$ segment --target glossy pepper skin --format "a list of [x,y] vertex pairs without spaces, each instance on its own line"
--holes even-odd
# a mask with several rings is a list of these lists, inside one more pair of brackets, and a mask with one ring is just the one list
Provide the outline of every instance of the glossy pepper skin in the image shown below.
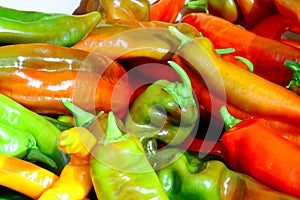
[[175,23],[177,17],[181,10],[184,6],[185,5],[185,1],[183,0],[171,1],[173,0],[160,0],[158,1],[153,3],[150,7],[150,20],[153,21],[161,21],[166,22]]
[[247,30],[241,28],[236,25],[221,18],[203,13],[195,13],[184,16],[181,22],[190,24],[197,28],[203,35],[211,40],[216,48],[234,48],[235,52],[234,54],[248,59],[254,64],[254,73],[266,79],[285,87],[291,78],[292,72],[283,66],[283,63],[288,59],[300,63],[300,53],[299,49],[290,46],[274,40],[259,36]]
[[91,173],[93,185],[98,199],[146,199],[168,199],[164,191],[154,170],[147,159],[139,140],[132,135],[124,132],[127,129],[120,129],[112,112],[109,112],[108,117],[107,131],[106,131],[104,140],[100,140],[93,149],[91,153],[90,166],[91,164]]
[[44,118],[38,114],[30,110],[8,97],[4,95],[0,94],[0,122],[14,129],[27,131],[33,135],[36,141],[37,146],[41,152],[49,157],[54,160],[56,164],[56,168],[48,168],[57,174],[59,174],[63,168],[69,161],[69,156],[58,149],[57,144],[57,139],[61,131],[51,123]]
[[283,87],[280,86],[257,75],[228,62],[226,62],[217,54],[211,41],[207,38],[197,38],[193,40],[187,39],[177,52],[173,59],[184,69],[189,76],[199,104],[203,105],[213,115],[220,119],[219,110],[222,105],[226,105],[229,111],[235,118],[244,119],[253,116],[265,118],[269,122],[271,127],[275,129],[279,134],[293,142],[300,144],[300,135],[299,131],[300,113],[299,109],[300,105],[300,97]]
[[49,171],[30,162],[19,159],[14,157],[8,156],[0,155],[0,175],[1,173],[0,185],[10,188],[14,190],[34,199],[37,199],[42,193],[53,185],[58,179],[57,175]]
[[31,162],[40,162],[44,163],[48,165],[52,168],[56,168],[57,167],[55,162],[50,158],[41,152],[37,146],[36,140],[32,134],[28,131],[23,129],[17,129],[10,126],[6,124],[0,123],[0,142],[1,140],[0,153],[2,155],[11,156],[22,159],[27,160]]
[[170,66],[181,76],[182,82],[172,82],[163,79],[155,82],[145,89],[146,90],[134,100],[125,119],[125,124],[126,128],[138,137],[142,141],[143,145],[148,145],[143,143],[146,142],[150,139],[154,139],[172,145],[177,145],[183,142],[187,136],[191,134],[198,121],[198,109],[189,77],[181,67],[174,62],[169,62]]
[[216,199],[214,200],[231,199],[243,200],[246,199],[255,199],[260,200],[267,199],[271,200],[278,199],[292,200],[298,199],[291,196],[274,190],[260,183],[251,177],[247,175],[233,171],[227,167],[224,163],[219,160],[206,158],[210,156],[199,158],[197,153],[194,153],[177,149],[165,149],[156,156],[163,156],[163,161],[158,163],[157,174],[170,200],[198,199],[205,200]]
[[113,110],[119,116],[125,115],[127,110],[128,100],[131,93],[131,88],[127,81],[126,71],[121,65],[105,56],[80,50],[49,44],[20,44],[0,47],[0,93],[6,95],[35,112],[49,114],[69,114],[68,110],[61,104],[61,99],[67,99],[81,106],[87,110],[96,112],[100,110],[107,111]]
[[102,14],[103,18],[114,19],[125,19],[130,20],[145,21],[149,21],[150,17],[149,11],[150,7],[150,5],[149,1],[145,0],[133,1],[135,0],[100,0],[100,10]]
[[72,46],[86,35],[90,31],[94,28],[101,19],[101,15],[99,12],[95,11],[79,16],[63,14],[45,13],[30,11],[15,10],[10,8],[0,7],[0,43],[6,44],[29,43],[47,43],[59,45],[64,46]]
[[90,173],[90,165],[89,161],[90,157],[90,152],[93,147],[96,143],[96,139],[87,129],[80,127],[74,127],[61,133],[58,139],[58,145],[60,149],[66,153],[71,154],[71,158],[69,163],[65,166],[60,175],[58,180],[54,183],[52,187],[45,191],[39,198],[39,200],[59,199],[70,200],[82,199],[86,198],[92,187],[92,183]]
[[274,3],[276,7],[279,12],[280,13],[284,16],[285,16],[290,19],[294,21],[298,24],[298,28],[300,25],[300,2],[296,0],[274,0]]
[[268,121],[262,118],[251,118],[240,121],[231,121],[236,119],[226,112],[226,108],[224,106],[221,110],[222,116],[224,118],[225,124],[228,124],[229,129],[224,133],[221,139],[223,148],[222,156],[228,166],[234,170],[250,175],[262,183],[279,191],[284,192],[297,197],[300,198],[300,191],[299,186],[300,176],[300,150],[299,146],[289,141],[282,137],[270,127]]

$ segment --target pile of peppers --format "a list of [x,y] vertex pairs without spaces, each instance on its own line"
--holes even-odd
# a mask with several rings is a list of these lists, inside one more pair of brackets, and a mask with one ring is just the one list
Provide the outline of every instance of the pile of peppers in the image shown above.
[[73,14],[63,14],[18,10],[0,6],[0,142],[0,199],[81,200],[103,199],[107,200],[154,199],[170,200],[197,199],[235,200],[254,199],[271,200],[276,199],[293,200],[300,199],[300,16],[300,2],[296,0],[285,1],[281,0],[175,0],[140,1],[128,0],[83,0]]

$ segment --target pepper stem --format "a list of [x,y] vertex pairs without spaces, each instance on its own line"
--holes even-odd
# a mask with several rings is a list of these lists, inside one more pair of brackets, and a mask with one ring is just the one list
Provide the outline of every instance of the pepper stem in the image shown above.
[[300,66],[299,64],[295,62],[290,60],[286,60],[284,63],[284,67],[285,66],[291,69],[293,73],[292,78],[293,79],[289,82],[288,86],[285,87],[287,88],[291,88],[289,87],[294,86],[299,87],[300,85]]
[[220,55],[227,54],[235,52],[235,49],[233,48],[226,48],[222,49],[215,49],[218,54]]
[[96,115],[94,115],[90,113],[85,111],[72,103],[68,100],[64,99],[65,100],[62,100],[63,105],[72,113],[75,119],[75,122],[76,126],[82,127],[86,127],[90,125],[92,123],[97,119],[97,117],[101,116],[104,112],[102,111],[100,112]]
[[176,28],[172,26],[169,26],[168,28],[171,34],[176,37],[181,41],[181,43],[178,48],[179,48],[185,44],[193,40],[194,39],[189,38],[189,37],[182,33]]
[[191,1],[186,4],[187,8],[192,9],[197,9],[203,11],[204,9],[205,13],[209,14],[207,13],[209,13],[208,7],[207,0],[199,0],[195,1]]
[[253,72],[254,70],[254,66],[252,62],[246,58],[241,56],[234,56],[237,60],[241,61],[246,64],[250,72]]
[[231,128],[235,125],[241,122],[242,120],[234,118],[228,111],[226,107],[224,106],[222,106],[220,110],[220,114],[224,122],[225,126],[225,130],[227,130]]
[[182,84],[181,84],[177,82],[172,83],[166,86],[164,89],[167,92],[172,96],[177,104],[182,108],[186,107],[190,105],[196,105],[194,97],[192,91],[192,87],[191,82],[188,75],[186,73],[178,64],[172,61],[168,61],[168,64],[179,74],[182,79]]

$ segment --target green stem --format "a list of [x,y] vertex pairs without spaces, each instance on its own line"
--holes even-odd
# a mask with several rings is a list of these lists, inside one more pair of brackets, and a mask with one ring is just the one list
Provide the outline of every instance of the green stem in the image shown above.
[[220,55],[227,54],[235,52],[235,49],[233,48],[226,48],[222,49],[215,49],[218,54]]
[[228,111],[226,107],[224,106],[222,106],[220,110],[220,114],[224,122],[225,126],[225,130],[227,130],[231,128],[235,125],[241,122],[242,120],[234,118]]
[[284,66],[289,67],[292,71],[293,72],[292,79],[289,83],[290,84],[287,86],[285,87],[290,88],[291,86],[295,86],[299,87],[300,85],[300,66],[299,64],[295,62],[290,60],[286,60],[284,63]]
[[181,42],[180,46],[177,48],[179,48],[185,44],[193,40],[194,39],[189,38],[189,37],[182,33],[176,28],[172,26],[169,26],[168,28],[171,34],[179,39]]
[[90,125],[92,123],[100,116],[105,112],[102,111],[100,112],[96,115],[94,115],[90,113],[85,111],[77,106],[73,104],[68,100],[64,99],[65,100],[62,100],[63,105],[72,113],[75,119],[75,122],[76,126],[82,127],[86,127]]
[[254,66],[252,62],[244,57],[240,56],[234,56],[237,60],[241,61],[246,64],[250,72],[253,72],[254,70]]
[[205,13],[209,14],[207,13],[209,13],[208,7],[207,0],[198,0],[194,1],[191,1],[186,4],[187,8],[192,9],[197,9],[203,11],[204,9]]
[[195,100],[193,95],[191,82],[188,75],[186,73],[178,64],[172,61],[168,61],[168,63],[180,76],[182,80],[182,84],[181,84],[177,82],[172,83],[166,86],[164,89],[167,92],[172,96],[177,104],[182,108],[186,107],[190,105],[196,105]]

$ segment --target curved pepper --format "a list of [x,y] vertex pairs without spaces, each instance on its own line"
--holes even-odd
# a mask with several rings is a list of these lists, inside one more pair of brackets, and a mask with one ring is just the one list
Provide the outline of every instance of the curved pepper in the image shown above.
[[145,146],[149,139],[155,139],[171,145],[177,145],[183,142],[192,132],[197,123],[198,117],[198,111],[195,99],[193,95],[193,90],[188,76],[181,67],[174,62],[169,62],[170,66],[182,77],[182,83],[176,82],[171,82],[167,80],[159,80],[150,85],[145,91],[134,100],[125,119],[125,124],[126,128],[138,137]]
[[0,123],[0,137],[1,143],[0,150],[0,154],[8,156],[12,156],[18,158],[26,160],[33,162],[40,162],[48,165],[52,168],[56,168],[57,167],[55,162],[50,158],[41,152],[37,146],[36,141],[36,140],[32,134],[26,130],[21,129],[17,129],[8,125],[7,125]]
[[119,116],[123,116],[127,112],[129,99],[131,94],[131,87],[128,83],[125,69],[121,65],[105,56],[80,50],[48,44],[20,44],[0,47],[0,93],[8,96],[33,111],[38,113],[55,114],[69,114],[68,110],[61,104],[61,99],[67,99],[81,106],[85,109],[91,111],[96,112],[100,110],[107,111],[113,110]]
[[40,12],[16,10],[10,8],[0,7],[0,43],[5,44],[30,43],[47,43],[59,45],[64,46],[72,46],[86,35],[90,31],[95,27],[101,18],[101,14],[96,11],[92,12],[82,15],[75,15],[44,13]]
[[161,162],[158,162],[157,174],[170,200],[193,199],[209,200],[212,199],[216,200],[229,199],[245,199],[268,200],[280,199],[291,200],[296,200],[297,198],[291,196],[274,190],[264,185],[247,175],[233,171],[226,166],[223,162],[208,157],[199,158],[197,153],[186,152],[175,149],[165,149],[156,155],[162,157]]
[[53,171],[58,174],[60,173],[62,169],[66,164],[69,160],[69,156],[58,149],[57,144],[57,139],[60,133],[60,130],[50,122],[45,119],[45,118],[30,110],[15,101],[4,95],[0,94],[0,121],[4,124],[18,130],[23,130],[27,131],[33,135],[41,152],[49,157],[55,161],[57,168],[50,168],[49,170]]
[[154,170],[147,159],[140,143],[138,139],[128,133],[122,132],[126,129],[120,129],[112,112],[109,112],[108,117],[107,131],[106,131],[104,140],[100,140],[93,149],[91,153],[91,161],[90,159],[92,182],[98,199],[157,199],[161,199],[163,200],[168,199],[164,191]]
[[183,23],[187,23],[196,27],[203,35],[211,40],[216,48],[234,48],[235,52],[234,54],[248,59],[254,64],[254,73],[273,82],[286,87],[292,76],[292,73],[289,69],[284,67],[283,64],[287,59],[300,63],[300,50],[289,45],[284,44],[278,41],[263,37],[255,34],[221,18],[203,13],[195,13],[184,16],[181,22]]
[[14,157],[8,156],[0,155],[0,173],[1,177],[0,181],[0,185],[10,188],[25,195],[34,199],[37,199],[40,195],[54,184],[58,180],[58,176],[51,172],[30,162],[19,159]]
[[[198,38],[191,40],[183,36],[183,44],[174,57],[174,61],[181,65],[189,76],[199,103],[215,116],[220,118],[219,111],[220,107],[225,105],[233,116],[243,119],[253,116],[265,118],[269,122],[271,127],[284,137],[300,145],[300,131],[299,127],[300,119],[300,97],[287,89],[269,81],[255,74],[245,70],[237,66],[225,61],[217,54],[211,41],[207,38]],[[177,35],[176,29],[172,32]]]
[[299,186],[300,182],[300,150],[299,146],[289,141],[282,137],[273,130],[265,119],[261,118],[250,118],[242,121],[234,118],[227,111],[225,107],[222,107],[221,112],[222,117],[229,128],[223,135],[221,139],[223,148],[222,156],[227,164],[234,170],[251,175],[260,182],[279,191],[300,197],[300,190]]
[[61,199],[68,200],[73,200],[84,199],[88,194],[92,187],[92,183],[90,175],[90,165],[89,160],[90,158],[89,153],[96,143],[96,139],[87,129],[80,127],[74,127],[61,133],[58,139],[58,145],[61,150],[66,153],[71,154],[71,158],[69,163],[65,166],[60,175],[58,180],[54,183],[52,187],[45,191],[39,198],[39,200]]

